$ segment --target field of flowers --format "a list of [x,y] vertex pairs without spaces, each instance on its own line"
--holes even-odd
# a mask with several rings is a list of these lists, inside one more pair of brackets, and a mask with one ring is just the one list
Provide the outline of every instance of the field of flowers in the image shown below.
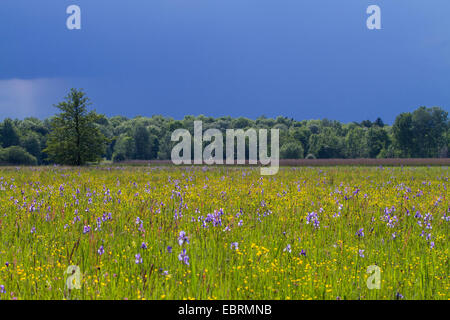
[[[51,167],[25,168],[0,168],[0,299],[334,299],[449,299],[449,253],[448,238],[450,214],[448,186],[448,167],[314,167],[281,168],[277,176],[261,177],[257,168],[242,167],[146,167],[77,168]],[[380,270],[380,288],[368,289],[368,266],[378,266]]]

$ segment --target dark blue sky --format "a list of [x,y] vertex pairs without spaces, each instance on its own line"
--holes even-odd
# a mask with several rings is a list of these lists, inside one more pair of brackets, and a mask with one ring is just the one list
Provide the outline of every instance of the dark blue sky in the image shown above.
[[[388,123],[392,123],[398,113],[413,110],[419,106],[440,106],[448,111],[450,100],[450,1],[446,0],[215,0],[38,0],[0,0],[0,118],[34,116],[42,118],[55,113],[54,103],[61,101],[70,87],[84,88],[97,111],[109,115],[123,115],[128,116],[161,114],[179,119],[188,114],[214,116],[228,115],[255,118],[261,115],[272,117],[282,115],[300,120],[326,118],[348,122],[381,117]],[[82,30],[70,31],[66,28],[66,8],[73,3],[82,8]],[[380,5],[382,12],[382,30],[371,31],[366,28],[366,8],[372,4]]]

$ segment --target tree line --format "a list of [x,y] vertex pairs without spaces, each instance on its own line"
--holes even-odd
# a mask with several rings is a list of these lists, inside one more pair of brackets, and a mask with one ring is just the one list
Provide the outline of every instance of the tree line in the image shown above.
[[300,121],[281,116],[274,119],[262,116],[254,120],[242,117],[236,118],[228,117],[186,116],[181,120],[155,115],[151,117],[138,116],[132,119],[122,116],[107,117],[88,110],[90,102],[83,90],[72,89],[64,101],[56,106],[61,112],[45,120],[29,117],[22,120],[6,118],[0,124],[0,163],[32,165],[51,164],[83,165],[87,163],[108,160],[118,162],[129,160],[170,160],[172,147],[178,142],[171,142],[171,135],[174,130],[182,128],[189,130],[193,135],[194,121],[202,121],[204,130],[215,128],[223,132],[227,129],[280,129],[280,158],[285,159],[322,158],[420,158],[447,157],[450,144],[450,125],[447,112],[439,107],[419,107],[415,111],[403,113],[397,116],[392,126],[384,124],[381,118],[359,122],[345,123],[328,119]]

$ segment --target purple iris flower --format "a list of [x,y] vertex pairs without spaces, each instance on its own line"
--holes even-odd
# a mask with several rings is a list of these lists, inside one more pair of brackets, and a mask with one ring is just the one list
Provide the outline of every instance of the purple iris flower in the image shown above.
[[135,255],[135,263],[138,264],[142,264],[143,262],[143,260],[140,254],[139,253]]
[[289,243],[283,251],[290,253],[291,253],[291,246]]
[[363,258],[366,257],[364,255],[364,251],[366,251],[361,249],[359,251],[359,256]]
[[88,225],[86,226],[84,226],[83,229],[83,234],[89,233],[91,229],[92,228]]
[[144,242],[142,242],[141,248],[143,249],[147,249],[148,247],[146,243]]
[[320,221],[316,219],[315,221],[314,219],[314,226],[315,228],[319,228],[320,226]]
[[306,252],[302,249],[300,253],[300,255],[305,256],[306,256]]
[[111,220],[112,218],[112,213],[104,213],[102,216],[102,221],[104,222],[108,220]]
[[167,250],[169,253],[172,253],[172,248],[173,247],[169,246],[168,245]]
[[186,249],[183,249],[183,250],[178,256],[179,261],[182,261],[184,264],[189,265],[189,257],[186,252]]
[[189,241],[187,237],[185,232],[183,231],[181,231],[178,238],[178,242],[180,246],[184,244],[185,242],[189,244]]
[[396,299],[399,300],[404,298],[404,297],[401,293],[397,292],[396,295]]
[[100,217],[96,219],[97,227],[95,230],[98,231],[96,230],[101,230],[102,221]]
[[362,228],[360,229],[356,232],[356,235],[359,237],[364,237],[364,231],[363,233],[364,228]]
[[0,285],[0,292],[1,294],[5,294],[6,292],[4,285]]
[[238,243],[236,242],[232,242],[231,245],[231,249],[239,250],[238,249]]
[[98,250],[98,254],[100,255],[103,255],[104,253],[104,248],[102,244]]
[[306,224],[314,223],[313,224],[316,229],[320,227],[320,222],[318,218],[318,214],[315,212],[310,212],[312,213],[308,213],[306,219]]

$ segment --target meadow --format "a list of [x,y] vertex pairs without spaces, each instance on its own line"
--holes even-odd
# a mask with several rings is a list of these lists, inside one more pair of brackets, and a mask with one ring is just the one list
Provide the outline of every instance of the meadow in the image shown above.
[[[123,166],[74,168],[53,166],[49,167],[0,167],[0,299],[298,299],[449,299],[449,253],[448,238],[450,209],[448,197],[448,166],[417,167],[364,167],[360,166],[282,167],[276,176],[260,176],[258,168],[242,167],[181,167],[159,166],[131,167]],[[369,289],[367,283],[369,266],[378,266],[380,271],[380,287]],[[79,281],[75,277],[70,266],[78,266],[81,275]]]

